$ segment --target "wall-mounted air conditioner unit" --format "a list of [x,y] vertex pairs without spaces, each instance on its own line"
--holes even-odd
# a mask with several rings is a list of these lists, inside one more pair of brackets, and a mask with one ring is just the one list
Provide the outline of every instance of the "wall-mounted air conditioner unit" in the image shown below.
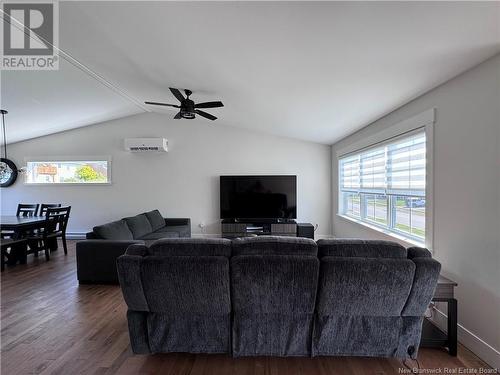
[[168,152],[168,140],[165,138],[127,138],[124,142],[125,150],[132,152]]

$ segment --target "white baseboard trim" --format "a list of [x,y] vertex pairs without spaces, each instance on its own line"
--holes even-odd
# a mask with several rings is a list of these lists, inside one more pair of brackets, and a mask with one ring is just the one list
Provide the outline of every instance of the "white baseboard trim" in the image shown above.
[[86,237],[86,233],[78,232],[67,232],[66,235],[67,239],[78,240],[85,239]]
[[[458,341],[470,350],[476,355],[493,368],[498,370],[500,367],[500,351],[499,351],[466,328],[459,324],[458,325]],[[447,331],[447,315],[439,309],[435,308],[432,310],[434,313],[431,319],[439,328],[445,332]]]

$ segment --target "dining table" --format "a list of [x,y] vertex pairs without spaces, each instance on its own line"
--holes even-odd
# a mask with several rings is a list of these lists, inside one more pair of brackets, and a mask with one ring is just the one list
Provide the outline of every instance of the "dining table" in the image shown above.
[[0,215],[0,231],[13,231],[16,235],[20,235],[24,232],[33,230],[43,228],[45,221],[45,216],[26,216],[4,215]]
[[[46,220],[46,216],[26,216],[4,215],[0,215],[0,230],[2,234],[8,233],[9,237],[15,239],[19,239],[35,230],[44,228]],[[12,255],[9,259],[8,264],[13,265],[18,261],[23,264],[26,263],[26,245],[22,245],[13,248],[11,252]]]

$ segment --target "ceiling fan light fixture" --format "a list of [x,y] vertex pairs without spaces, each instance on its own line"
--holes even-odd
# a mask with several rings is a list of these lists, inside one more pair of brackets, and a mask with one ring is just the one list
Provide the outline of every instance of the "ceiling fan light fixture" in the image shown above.
[[191,112],[182,112],[181,115],[182,118],[187,119],[193,119],[195,118],[195,114]]

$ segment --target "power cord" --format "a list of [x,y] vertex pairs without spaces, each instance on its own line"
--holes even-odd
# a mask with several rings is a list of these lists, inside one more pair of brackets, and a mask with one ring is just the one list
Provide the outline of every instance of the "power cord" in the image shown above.
[[421,367],[419,362],[418,359],[414,359],[413,361],[415,361],[417,365],[416,369],[415,366],[412,367],[406,362],[410,359],[403,359],[402,361],[402,365],[406,368],[414,373],[420,373]]
[[427,318],[432,319],[434,316],[434,311],[435,307],[434,303],[430,303],[424,314],[424,317]]

